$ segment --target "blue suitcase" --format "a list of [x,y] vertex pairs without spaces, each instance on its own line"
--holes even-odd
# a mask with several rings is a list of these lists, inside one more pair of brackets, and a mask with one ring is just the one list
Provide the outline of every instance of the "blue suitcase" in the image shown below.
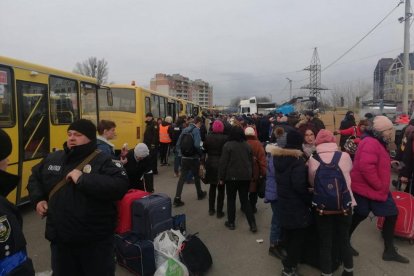
[[172,210],[172,205],[171,198],[164,194],[158,193],[154,193],[134,201],[132,205],[132,231],[137,234],[141,239],[152,240],[160,233],[173,227]]
[[115,247],[116,257],[118,264],[124,267],[134,274],[134,275],[145,276],[153,275],[156,269],[155,264],[154,247],[152,242],[148,240],[139,240],[138,235],[129,232],[122,234],[118,235],[117,233],[115,236]]

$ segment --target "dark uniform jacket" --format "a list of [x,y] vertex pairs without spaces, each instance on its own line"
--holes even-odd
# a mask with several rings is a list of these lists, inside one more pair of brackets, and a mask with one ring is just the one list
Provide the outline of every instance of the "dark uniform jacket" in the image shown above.
[[[26,255],[26,241],[22,231],[23,221],[17,207],[6,199],[7,195],[16,187],[19,180],[17,176],[8,173],[4,171],[0,170],[0,265],[0,272],[7,267],[6,260],[7,258],[7,263],[14,262],[13,268],[10,267],[11,271],[5,275],[26,276],[30,276],[35,275],[32,262]],[[19,256],[17,255],[21,254],[25,257]]]
[[149,149],[152,149],[158,146],[159,144],[159,128],[157,122],[153,120],[149,121],[146,121],[146,126],[144,134],[144,138],[143,142],[147,145]]
[[280,220],[282,227],[290,229],[306,228],[310,223],[311,215],[310,211],[311,203],[311,195],[308,189],[309,186],[307,181],[308,177],[307,169],[302,151],[294,149],[288,149],[275,147],[271,152],[274,157],[273,161],[275,170],[275,177],[277,185],[278,199],[278,206],[280,206]]
[[54,194],[52,198],[48,200],[48,196],[52,188],[72,170],[76,168],[86,157],[96,149],[96,141],[87,144],[74,147],[70,150],[64,145],[65,150],[55,152],[49,155],[38,165],[33,168],[29,181],[28,188],[31,201],[35,207],[38,202],[44,200],[48,201],[48,211],[46,225],[46,239],[60,243],[78,243],[100,241],[113,235],[117,220],[116,201],[121,199],[128,189],[128,178],[121,164],[112,162],[111,157],[101,152],[87,165],[82,169],[83,173],[76,184],[70,181]]

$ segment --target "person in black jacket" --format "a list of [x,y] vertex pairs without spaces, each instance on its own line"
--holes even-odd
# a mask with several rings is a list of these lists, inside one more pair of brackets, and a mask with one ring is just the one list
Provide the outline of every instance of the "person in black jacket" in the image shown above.
[[158,123],[154,120],[153,115],[150,111],[146,114],[146,118],[145,120],[146,126],[144,134],[144,138],[143,142],[147,145],[150,151],[150,154],[152,162],[152,166],[153,174],[158,174],[157,164],[158,160],[159,135],[159,127]]
[[224,185],[218,185],[219,180],[218,178],[219,162],[223,147],[227,140],[227,135],[223,135],[224,129],[224,124],[219,120],[215,120],[212,126],[212,133],[208,134],[205,141],[203,145],[204,150],[207,155],[205,163],[206,173],[206,183],[210,183],[209,196],[209,215],[214,215],[216,211],[215,207],[216,195],[216,191],[218,191],[217,198],[217,218],[222,218],[224,215],[223,209],[225,194],[225,189]]
[[[347,112],[344,119],[341,121],[340,128],[338,129],[342,130],[350,128],[354,126],[356,126],[354,114],[352,111],[347,111]],[[344,146],[344,145],[346,141],[350,136],[348,135],[341,135],[340,140],[339,146],[340,146],[342,151],[345,151]]]
[[252,178],[253,156],[251,148],[247,142],[243,129],[238,126],[233,126],[228,139],[223,148],[219,164],[219,175],[220,185],[226,184],[228,221],[225,222],[225,226],[231,230],[235,230],[235,217],[236,195],[239,194],[239,198],[241,203],[241,207],[245,214],[249,224],[251,233],[257,232],[257,228],[255,218],[250,204],[248,198],[249,185]]
[[126,156],[126,162],[124,166],[128,176],[130,185],[129,184],[129,189],[137,189],[150,192],[154,192],[152,166],[148,147],[144,143],[140,143],[133,149],[129,150]]
[[287,258],[282,261],[284,267],[282,273],[283,276],[293,276],[297,275],[296,270],[301,254],[301,248],[305,238],[306,228],[310,223],[311,217],[311,194],[308,189],[307,179],[308,175],[302,150],[303,138],[299,132],[292,131],[287,134],[287,143],[285,147],[274,152],[273,164],[274,164],[278,195],[278,206],[280,213],[280,222],[284,234],[287,253]]
[[22,231],[23,221],[21,216],[15,205],[8,201],[6,197],[11,191],[15,189],[19,181],[19,177],[5,171],[8,165],[8,157],[11,153],[12,149],[11,139],[5,131],[0,128],[0,275],[11,276],[34,276],[35,274],[31,259],[27,256],[26,245],[26,241]]
[[[117,211],[115,202],[121,199],[128,189],[128,178],[119,161],[112,161],[111,157],[104,153],[100,152],[82,168],[76,168],[97,149],[96,132],[96,127],[90,120],[82,119],[74,122],[68,127],[67,140],[63,145],[64,149],[50,154],[32,169],[32,174],[29,179],[28,188],[30,199],[39,215],[47,218],[45,236],[51,243],[52,270],[57,276],[74,275],[114,275],[115,270],[114,253],[114,231],[117,221]],[[53,194],[51,194],[52,189],[64,178],[67,182]]]

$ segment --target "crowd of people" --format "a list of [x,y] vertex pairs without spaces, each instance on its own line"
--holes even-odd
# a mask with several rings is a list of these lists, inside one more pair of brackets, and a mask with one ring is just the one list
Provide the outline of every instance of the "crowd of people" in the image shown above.
[[[257,232],[256,215],[259,190],[264,187],[264,201],[272,206],[269,254],[281,259],[283,266],[282,275],[297,275],[309,227],[313,226],[317,228],[319,249],[315,248],[318,256],[322,275],[333,275],[334,270],[332,256],[333,240],[338,241],[344,276],[353,275],[353,258],[359,254],[351,245],[350,239],[356,228],[371,213],[385,218],[382,235],[384,242],[383,260],[409,263],[408,259],[398,253],[393,240],[398,211],[390,192],[391,164],[405,164],[400,171],[400,183],[409,183],[413,166],[414,121],[407,127],[399,152],[400,160],[391,160],[389,150],[393,133],[393,124],[387,117],[370,115],[356,123],[353,112],[349,111],[337,131],[326,130],[323,122],[311,110],[302,114],[233,115],[180,116],[174,123],[171,117],[156,120],[151,113],[146,113],[146,125],[143,142],[130,149],[125,145],[117,154],[110,140],[116,138],[116,123],[102,120],[97,127],[90,121],[82,119],[72,123],[68,129],[64,150],[51,153],[39,164],[33,168],[28,187],[30,199],[40,217],[46,218],[46,238],[50,241],[52,269],[56,275],[114,275],[113,234],[117,216],[114,202],[122,198],[128,189],[134,188],[152,192],[157,191],[153,176],[158,173],[158,165],[169,166],[169,155],[173,156],[173,173],[178,179],[173,205],[177,208],[185,204],[182,198],[184,183],[194,181],[197,199],[202,200],[208,196],[207,213],[220,219],[227,216],[223,226],[235,231],[236,203],[237,194],[251,232]],[[11,149],[10,138],[0,128],[0,178],[10,185],[1,195],[1,206],[14,228],[12,249],[1,251],[0,263],[9,262],[9,272],[20,268],[27,274],[9,274],[14,275],[33,275],[33,267],[26,252],[20,217],[15,209],[3,199],[16,182],[15,177],[5,172]],[[338,211],[326,208],[318,190],[323,181],[322,170],[339,180],[343,195]],[[210,185],[208,193],[202,189],[201,181]],[[355,146],[352,152],[347,145],[350,138]],[[327,170],[330,165],[338,168],[336,173]],[[338,148],[336,135],[341,135]],[[9,255],[16,256],[10,261]]]

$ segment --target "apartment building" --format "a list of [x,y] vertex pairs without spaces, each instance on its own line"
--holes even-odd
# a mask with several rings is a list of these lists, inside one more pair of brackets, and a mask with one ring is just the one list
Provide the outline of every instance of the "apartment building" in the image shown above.
[[200,79],[192,80],[179,74],[168,75],[163,73],[157,73],[154,78],[151,79],[150,85],[150,89],[168,95],[181,98],[192,101],[197,103],[203,107],[211,107],[213,104],[213,88],[206,82]]

